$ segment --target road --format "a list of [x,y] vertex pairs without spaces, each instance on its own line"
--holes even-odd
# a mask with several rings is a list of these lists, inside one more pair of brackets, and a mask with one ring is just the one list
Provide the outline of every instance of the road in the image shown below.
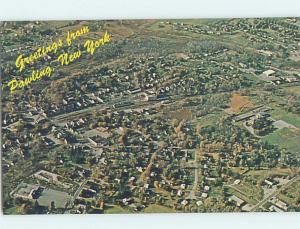
[[293,183],[298,180],[299,180],[300,176],[298,175],[296,176],[290,180],[287,184],[283,185],[282,187],[275,191],[267,195],[267,197],[266,197],[258,203],[250,208],[249,207],[249,211],[253,211],[257,210],[260,206],[264,205],[268,200],[277,195],[282,191],[287,188]]
[[[69,204],[68,203],[68,208],[72,208],[74,204],[75,199],[78,197],[83,188],[87,181],[87,179],[85,179],[80,185],[74,194],[71,198]],[[69,210],[67,209],[65,212],[65,214],[69,214]]]
[[199,166],[197,166],[196,151],[194,151],[194,162],[193,160],[194,168],[195,168],[194,171],[194,181],[193,186],[188,197],[190,199],[195,199],[197,198],[195,194],[197,187],[199,178],[198,177],[199,170]]

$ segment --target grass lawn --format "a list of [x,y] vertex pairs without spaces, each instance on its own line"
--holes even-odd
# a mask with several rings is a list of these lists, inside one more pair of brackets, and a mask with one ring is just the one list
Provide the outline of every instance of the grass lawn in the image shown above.
[[198,125],[199,123],[201,126],[205,126],[212,125],[216,124],[217,121],[219,121],[223,114],[224,113],[212,113],[208,114],[204,116],[197,118]]
[[300,95],[300,86],[292,86],[290,87],[286,87],[285,90],[289,92],[293,93],[297,95]]
[[300,139],[300,131],[294,130],[288,128],[284,128],[280,130],[278,130],[264,137],[263,140],[269,143],[270,144],[276,144],[283,148],[285,148],[292,153],[299,153],[300,151],[300,143],[299,145]]
[[210,197],[215,197],[216,198],[220,197],[221,194],[222,196],[223,189],[220,187],[212,187],[211,191],[210,192]]
[[104,211],[105,214],[127,214],[131,213],[131,212],[119,206],[113,205],[109,205],[108,207],[107,205]]
[[4,207],[3,212],[6,216],[6,214],[9,215],[15,214],[19,214],[18,209],[19,211],[18,207],[19,208],[18,206],[13,206],[15,207],[11,207],[6,209]]
[[273,169],[257,170],[251,170],[245,174],[247,174],[247,176],[251,176],[251,179],[257,181],[258,184],[267,178],[272,175],[281,175],[286,176],[291,175],[295,175],[293,171],[289,168],[271,168]]
[[270,113],[274,119],[278,120],[280,119],[297,127],[300,128],[300,117],[299,115],[288,112],[282,109],[274,108],[274,110],[270,111]]
[[153,204],[149,205],[149,206],[145,208],[143,212],[146,213],[175,213],[176,211],[170,208],[163,206],[155,204]]
[[262,188],[253,184],[247,182],[243,180],[241,183],[241,184],[234,186],[237,188],[241,191],[248,194],[248,198],[255,200],[261,200],[263,197],[263,192]]

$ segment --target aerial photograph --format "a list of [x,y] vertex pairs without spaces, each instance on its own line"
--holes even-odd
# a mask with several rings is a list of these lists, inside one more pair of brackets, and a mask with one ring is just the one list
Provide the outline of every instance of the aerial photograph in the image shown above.
[[1,130],[1,212],[6,215],[51,214],[125,214],[170,213],[267,212],[300,212],[300,18],[280,18],[159,19],[147,20],[27,21],[0,21]]

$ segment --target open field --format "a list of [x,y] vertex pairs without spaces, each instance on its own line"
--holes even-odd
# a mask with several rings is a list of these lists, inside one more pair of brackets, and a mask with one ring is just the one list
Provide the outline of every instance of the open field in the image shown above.
[[269,143],[270,144],[276,144],[283,148],[285,148],[291,152],[294,153],[299,153],[300,151],[300,143],[299,145],[300,139],[300,131],[288,128],[284,128],[280,130],[277,130],[274,132],[264,137],[263,140]]
[[295,175],[295,173],[299,173],[300,171],[299,169],[296,171],[293,170],[288,168],[275,168],[271,169],[255,170],[251,170],[246,173],[247,176],[251,176],[252,178],[253,179],[257,181],[257,183],[259,183],[263,181],[265,179],[272,175],[282,175],[284,176]]
[[282,109],[278,108],[274,108],[274,109],[270,111],[270,113],[275,120],[279,120],[280,119],[297,127],[300,128],[300,116],[296,114],[289,112],[286,111]]
[[244,180],[239,184],[234,186],[242,192],[247,194],[248,198],[252,200],[259,200],[263,198],[263,192],[262,188],[258,185],[256,185],[252,183],[248,182],[245,180]]
[[104,213],[111,214],[127,214],[131,212],[119,206],[115,205],[109,205],[105,207]]
[[233,94],[230,100],[230,104],[228,105],[231,107],[226,110],[227,112],[235,114],[235,113],[239,113],[247,109],[254,107],[254,105],[249,99],[247,96],[243,96],[237,93]]
[[54,190],[49,189],[45,189],[42,193],[38,200],[39,204],[43,206],[50,206],[51,202],[55,200],[55,206],[60,208],[64,208],[67,202],[69,201],[70,197],[67,193],[62,192]]
[[212,114],[208,114],[204,116],[197,118],[197,122],[199,126],[202,126],[213,125],[218,121],[219,121],[223,114],[221,113],[210,113]]
[[284,90],[296,95],[300,95],[300,86],[293,86],[289,87],[286,87]]
[[143,212],[146,213],[172,213],[176,212],[176,211],[170,208],[163,206],[155,204],[153,204],[149,205],[149,206],[145,208]]

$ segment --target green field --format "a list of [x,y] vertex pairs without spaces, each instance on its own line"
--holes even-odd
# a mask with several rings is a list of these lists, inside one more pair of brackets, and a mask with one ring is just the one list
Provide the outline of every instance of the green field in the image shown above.
[[251,184],[251,183],[244,180],[241,183],[241,184],[234,186],[244,193],[247,193],[247,197],[253,200],[255,200],[257,201],[262,199],[263,197],[263,191],[261,187],[256,185]]
[[111,205],[106,207],[109,207],[103,211],[105,212],[103,213],[108,214],[127,214],[131,213],[131,212],[119,206],[113,205]]
[[288,128],[284,128],[280,130],[278,130],[270,134],[263,138],[263,140],[264,140],[270,144],[273,144],[278,145],[283,148],[285,148],[291,152],[292,153],[299,153],[300,151],[300,143],[299,145],[300,139],[300,131],[294,130]]
[[202,126],[214,125],[215,123],[219,121],[223,114],[224,113],[211,113],[209,114],[208,114],[204,116],[197,118],[197,122]]
[[[146,213],[172,213],[176,212],[176,211],[170,208],[163,206],[155,204],[152,204],[145,208],[143,212]],[[127,214],[131,213],[130,211],[119,206],[113,205],[108,205],[104,211],[105,214]]]
[[19,207],[18,206],[14,206],[14,207],[7,208],[5,209],[4,207],[4,214],[10,215],[13,214],[18,214],[18,209]]
[[279,120],[281,119],[282,120],[299,128],[300,128],[300,116],[296,114],[291,113],[281,109],[275,108],[273,109],[275,110],[270,111],[270,113],[274,119]]
[[147,213],[175,213],[176,211],[170,208],[163,206],[155,204],[152,204],[150,205],[146,208],[145,208],[144,212]]

